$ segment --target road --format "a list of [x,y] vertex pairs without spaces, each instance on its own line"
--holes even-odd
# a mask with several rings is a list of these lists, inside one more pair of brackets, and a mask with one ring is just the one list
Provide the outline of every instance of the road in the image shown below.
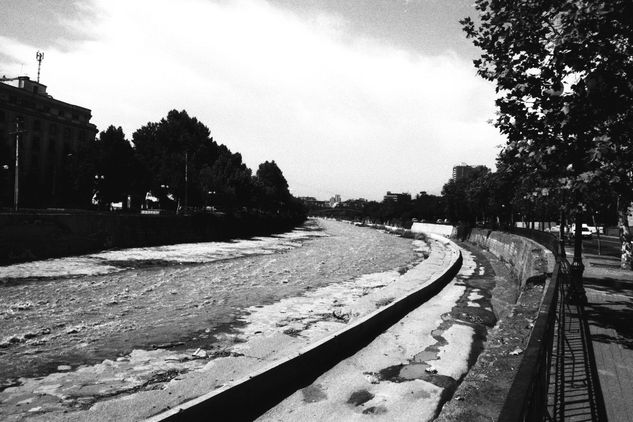
[[598,237],[594,235],[592,240],[583,240],[583,252],[591,254],[599,254],[609,256],[620,256],[621,250],[621,243],[618,237],[610,236],[600,236],[600,241],[598,241]]

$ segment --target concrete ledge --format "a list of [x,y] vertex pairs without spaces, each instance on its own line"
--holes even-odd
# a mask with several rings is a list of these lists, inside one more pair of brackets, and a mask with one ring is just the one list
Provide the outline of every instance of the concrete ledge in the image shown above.
[[434,296],[450,282],[461,268],[462,260],[461,252],[456,244],[440,236],[429,236],[448,246],[453,257],[449,266],[439,277],[406,296],[352,323],[345,329],[308,346],[296,355],[278,361],[232,384],[185,403],[175,408],[148,419],[148,422],[204,420],[210,419],[221,420],[252,420],[295,391],[308,385],[324,372],[364,347],[385,330],[400,320],[410,312]]
[[451,225],[442,224],[424,223],[413,223],[411,228],[411,232],[416,233],[435,234],[440,235],[446,237],[454,237],[456,233],[456,228]]

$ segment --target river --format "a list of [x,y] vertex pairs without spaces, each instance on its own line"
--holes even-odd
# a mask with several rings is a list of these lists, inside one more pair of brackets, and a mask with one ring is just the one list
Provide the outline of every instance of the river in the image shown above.
[[[184,373],[198,370],[214,359],[234,354],[232,347],[247,340],[246,336],[262,333],[269,329],[283,327],[285,336],[296,337],[307,330],[318,320],[329,319],[333,329],[355,316],[345,314],[346,305],[374,290],[383,288],[422,260],[429,250],[425,243],[329,220],[310,220],[305,226],[283,235],[242,240],[108,251],[96,254],[0,267],[0,420],[18,420],[27,415],[46,420],[73,410],[86,410],[100,400],[146,389],[154,389]],[[263,319],[252,318],[260,308],[273,309],[277,316],[290,310],[273,308],[290,300],[294,314],[292,318],[271,319],[269,311]],[[107,371],[116,371],[116,376],[99,383]],[[314,292],[329,289],[325,295],[311,296]]]

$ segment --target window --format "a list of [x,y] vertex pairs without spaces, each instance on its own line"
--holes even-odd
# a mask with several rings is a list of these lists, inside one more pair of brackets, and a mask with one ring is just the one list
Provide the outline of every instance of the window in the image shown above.
[[34,120],[33,125],[34,132],[35,131],[40,131],[41,129],[41,125],[40,120]]
[[69,127],[65,127],[64,130],[63,135],[66,139],[70,138],[71,134],[71,129]]

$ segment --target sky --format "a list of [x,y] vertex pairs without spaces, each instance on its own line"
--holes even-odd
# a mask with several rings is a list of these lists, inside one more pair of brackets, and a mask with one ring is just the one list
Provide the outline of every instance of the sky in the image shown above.
[[135,130],[150,122],[157,122],[173,109],[184,110],[207,125],[216,141],[241,154],[246,164],[255,172],[261,162],[275,160],[283,172],[294,195],[327,199],[338,193],[343,199],[362,198],[379,201],[387,191],[439,194],[456,164],[486,165],[492,169],[503,138],[489,122],[494,116],[494,87],[477,76],[472,61],[479,53],[464,36],[457,20],[476,15],[469,0],[27,0],[0,0],[0,75],[37,77],[36,51],[44,51],[40,80],[54,98],[92,109],[92,121],[101,132],[110,125],[121,126],[130,140]]

